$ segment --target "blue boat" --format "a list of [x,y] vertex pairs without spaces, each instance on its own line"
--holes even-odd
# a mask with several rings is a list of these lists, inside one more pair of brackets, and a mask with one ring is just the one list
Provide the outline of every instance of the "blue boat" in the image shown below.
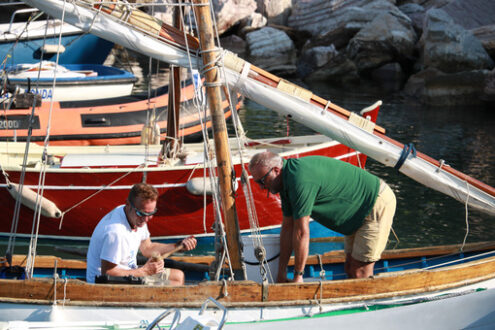
[[[59,64],[75,64],[79,63],[98,64],[102,64],[107,57],[114,44],[89,33],[85,33],[81,30],[67,23],[62,24],[60,20],[52,19],[41,19],[40,13],[31,20],[20,22],[15,22],[16,18],[28,13],[36,13],[39,9],[29,8],[16,10],[12,15],[10,21],[0,24],[0,63],[5,64],[34,63],[39,62],[41,59],[55,61],[57,53],[59,53]],[[62,31],[62,34],[59,47],[59,36]]]
[[[137,78],[130,72],[113,67],[96,64],[77,64],[57,65],[53,62],[43,61],[42,63],[28,64],[19,64],[7,67],[4,71],[6,78],[7,85],[10,91],[20,88],[20,92],[24,92],[28,91],[41,96],[42,101],[78,101],[100,99],[106,99],[130,95]],[[56,88],[53,88],[54,78]]]

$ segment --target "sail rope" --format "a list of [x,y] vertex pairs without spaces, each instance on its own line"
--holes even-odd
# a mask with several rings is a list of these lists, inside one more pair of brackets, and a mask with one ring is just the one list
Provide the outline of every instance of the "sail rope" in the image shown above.
[[461,252],[462,251],[466,243],[469,232],[469,225],[468,206],[469,204],[468,203],[470,195],[469,183],[466,180],[467,194],[464,207],[465,207],[465,217],[466,231],[461,248]]
[[[38,238],[41,216],[42,201],[44,192],[46,176],[46,171],[48,159],[48,147],[50,139],[50,134],[54,100],[60,54],[62,40],[63,26],[65,19],[65,12],[67,0],[64,0],[63,4],[61,22],[61,26],[58,37],[58,41],[55,65],[53,76],[52,89],[53,92],[50,101],[46,134],[44,141],[44,145],[42,155],[42,163],[38,183],[38,191],[36,196],[35,211],[33,217],[33,224],[30,241],[28,255],[26,263],[26,277],[31,278],[33,274],[36,255]],[[40,62],[40,68],[38,74],[38,79],[37,84],[39,84],[41,71],[42,62]],[[38,85],[35,90],[38,91]]]
[[[11,234],[9,237],[6,254],[7,259],[11,259],[14,249],[16,239],[20,213],[20,209],[22,202],[22,193],[24,186],[26,170],[30,144],[32,135],[33,124],[33,120],[35,116],[36,100],[35,95],[33,98],[31,114],[30,114],[24,154],[23,156],[22,167],[18,185],[19,190],[19,194],[17,195],[12,218],[11,229]],[[48,24],[45,24],[45,31],[42,46],[44,50],[46,43],[46,38],[48,30]],[[40,77],[41,73],[41,68],[38,72],[38,82],[36,86],[36,91],[38,90]],[[44,52],[41,52],[40,61],[40,68],[44,57]],[[23,32],[27,30],[27,25],[31,22],[28,19],[28,23],[19,37],[19,39]]]

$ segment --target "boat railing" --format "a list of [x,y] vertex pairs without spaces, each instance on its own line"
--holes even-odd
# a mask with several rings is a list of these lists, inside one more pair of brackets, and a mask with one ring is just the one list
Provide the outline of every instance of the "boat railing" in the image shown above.
[[35,8],[25,8],[23,9],[19,9],[13,12],[13,13],[11,17],[8,30],[7,29],[6,33],[11,33],[12,26],[14,22],[15,16],[20,14],[36,12],[39,12],[39,9]]

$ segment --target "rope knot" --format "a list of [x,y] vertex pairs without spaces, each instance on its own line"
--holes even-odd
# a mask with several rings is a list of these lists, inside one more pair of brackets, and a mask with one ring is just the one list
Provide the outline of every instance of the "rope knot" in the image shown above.
[[399,170],[402,166],[410,153],[411,154],[415,157],[416,157],[416,150],[413,143],[409,143],[404,145],[402,152],[395,166],[394,165],[394,169]]

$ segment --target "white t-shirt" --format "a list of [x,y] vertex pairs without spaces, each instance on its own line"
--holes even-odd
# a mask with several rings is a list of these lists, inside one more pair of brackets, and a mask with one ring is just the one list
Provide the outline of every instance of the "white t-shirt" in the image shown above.
[[124,204],[116,208],[102,218],[96,227],[91,237],[87,255],[87,266],[86,279],[88,283],[94,283],[95,277],[101,275],[101,259],[118,265],[117,267],[128,270],[137,268],[137,255],[141,242],[151,236],[146,225],[137,228],[137,230],[132,230],[127,220],[124,210]]

